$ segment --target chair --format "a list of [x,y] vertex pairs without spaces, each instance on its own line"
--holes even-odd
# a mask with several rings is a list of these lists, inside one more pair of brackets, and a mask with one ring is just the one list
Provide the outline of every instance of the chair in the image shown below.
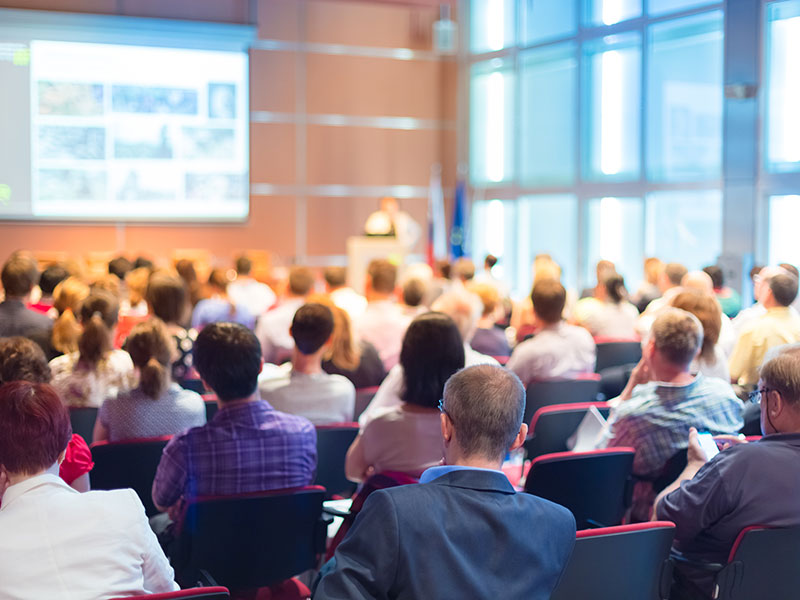
[[213,587],[204,587],[187,589],[171,592],[132,596],[128,596],[124,598],[115,598],[110,600],[171,600],[175,599],[194,600],[230,600],[229,590],[225,587],[215,586]]
[[668,558],[676,527],[672,522],[654,522],[578,531],[574,550],[558,585],[551,596],[551,600],[571,600],[589,598],[593,600],[617,600],[624,599],[647,600],[661,600],[667,598],[670,590],[672,568]]
[[73,433],[80,434],[89,445],[93,440],[93,432],[98,412],[98,408],[94,407],[74,407],[69,409],[70,419],[72,427]]
[[626,509],[630,504],[632,489],[632,472],[634,448],[620,447],[584,452],[565,452],[542,455],[533,459],[524,487],[525,491],[557,503],[573,511],[578,529],[617,525],[621,523]]
[[282,582],[301,572],[317,567],[318,557],[325,549],[327,523],[322,518],[322,507],[325,491],[320,485],[301,488],[228,496],[202,497],[189,503],[178,534],[175,554],[171,557],[177,580],[182,586],[190,585],[206,575],[214,581],[231,589],[250,589],[266,587]]
[[530,424],[528,438],[525,443],[526,456],[531,459],[544,454],[568,451],[567,440],[576,430],[591,406],[596,407],[605,418],[610,410],[605,402],[584,402],[586,403],[562,404],[557,404],[539,408],[533,416]]
[[164,448],[172,436],[144,438],[115,442],[98,442],[91,445],[92,457],[95,465],[90,474],[91,485],[93,489],[107,490],[131,488],[136,492],[145,507],[146,514],[151,517],[159,512],[153,503],[151,491],[154,479]]
[[350,497],[355,490],[356,484],[345,478],[344,467],[346,453],[359,431],[358,423],[341,423],[320,426],[316,426],[317,438],[317,471],[315,484],[326,488],[326,500],[335,495]]
[[596,361],[595,372],[598,373],[608,368],[638,363],[642,356],[641,342],[637,340],[621,340],[606,338],[596,338]]
[[737,537],[731,549],[728,562],[717,574],[714,595],[717,600],[726,600],[760,598],[768,598],[772,600],[793,600],[797,598],[800,587],[800,569],[796,568],[800,560],[800,526],[785,528],[772,528],[762,525],[755,525],[742,530]]
[[536,411],[545,406],[557,404],[593,402],[596,398],[599,390],[600,379],[599,375],[592,373],[587,373],[575,379],[531,382],[526,388],[526,403],[523,420],[530,425],[532,418]]
[[356,394],[354,416],[354,420],[357,420],[367,407],[375,395],[379,388],[379,386],[369,387],[356,389]]
[[204,394],[202,395],[205,405],[206,419],[207,423],[211,421],[217,412],[219,407],[217,400],[216,395],[212,394]]

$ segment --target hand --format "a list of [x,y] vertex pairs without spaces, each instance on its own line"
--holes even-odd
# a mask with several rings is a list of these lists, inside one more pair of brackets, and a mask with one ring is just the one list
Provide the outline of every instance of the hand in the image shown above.
[[687,465],[703,466],[708,460],[708,459],[700,444],[697,429],[692,426],[689,431],[689,443],[687,453]]
[[649,368],[644,358],[642,358],[633,370],[630,377],[630,381],[632,385],[639,385],[651,381],[652,376],[649,370]]
[[739,436],[735,435],[719,435],[713,437],[720,449],[722,451],[735,445],[748,443],[747,439],[743,435]]

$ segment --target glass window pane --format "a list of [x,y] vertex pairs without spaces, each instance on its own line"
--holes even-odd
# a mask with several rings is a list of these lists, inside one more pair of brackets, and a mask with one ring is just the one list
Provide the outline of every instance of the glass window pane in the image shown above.
[[520,129],[520,180],[525,185],[569,184],[574,181],[576,170],[576,158],[575,154],[577,61],[575,44],[567,43],[562,45],[529,51],[520,54],[520,84],[521,88]]
[[637,289],[642,279],[642,270],[644,255],[644,234],[642,225],[644,221],[644,208],[641,198],[623,198],[608,197],[589,200],[588,205],[585,240],[586,244],[586,255],[583,267],[583,284],[592,285],[595,281],[595,265],[601,259],[613,261],[617,270],[625,279],[627,289],[632,290]]
[[588,138],[586,146],[588,151],[584,157],[584,171],[586,179],[625,180],[638,179],[640,170],[641,45],[641,40],[638,32],[606,37],[584,45],[586,76],[584,111],[586,121],[584,133]]
[[800,0],[771,3],[767,8],[767,82],[766,149],[767,169],[774,172],[796,171],[800,169],[800,83]]
[[514,73],[499,59],[473,65],[471,77],[470,116],[470,171],[472,181],[476,183],[497,183],[511,180],[513,174],[513,137],[512,122],[514,95]]
[[472,0],[470,4],[470,47],[472,52],[477,53],[495,51],[515,45],[514,0]]
[[647,196],[646,250],[648,255],[657,256],[666,262],[678,262],[690,269],[699,269],[716,263],[722,249],[722,193],[718,190],[704,190],[702,191],[676,191],[654,192]]
[[522,41],[525,46],[545,41],[569,36],[575,34],[577,27],[577,17],[576,8],[577,0],[522,0],[520,5],[522,26]]
[[769,203],[769,264],[778,264],[784,262],[800,266],[800,246],[797,242],[797,224],[800,220],[800,195],[770,196]]
[[648,13],[652,16],[657,16],[678,11],[702,6],[718,2],[720,0],[648,0]]
[[642,0],[586,0],[586,9],[584,22],[588,25],[610,25],[633,18],[639,17],[642,13]]
[[723,82],[723,16],[721,10],[710,13],[679,19],[650,27],[648,38],[648,145],[647,164],[648,178],[657,181],[678,181],[719,178],[721,174],[722,150]]

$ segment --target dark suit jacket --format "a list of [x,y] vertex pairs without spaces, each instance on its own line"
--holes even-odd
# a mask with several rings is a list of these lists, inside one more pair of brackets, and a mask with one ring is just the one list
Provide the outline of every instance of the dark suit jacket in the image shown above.
[[50,334],[52,330],[53,322],[45,315],[29,309],[19,300],[6,300],[0,304],[0,337],[20,336],[30,338],[41,346],[50,359],[51,357]]
[[558,581],[571,553],[575,539],[575,520],[567,509],[532,495],[515,492],[505,476],[490,471],[460,470],[447,473],[428,483],[403,486],[377,491],[370,495],[345,539],[337,550],[335,571],[321,578],[314,599],[388,598],[437,600],[442,599],[547,600]]

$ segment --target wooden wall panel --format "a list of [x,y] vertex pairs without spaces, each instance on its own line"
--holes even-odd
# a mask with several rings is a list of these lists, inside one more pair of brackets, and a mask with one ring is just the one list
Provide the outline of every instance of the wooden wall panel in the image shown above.
[[137,0],[118,0],[119,14],[130,16],[165,18],[188,20],[203,20],[229,23],[246,24],[250,22],[249,11],[249,0]]
[[265,124],[253,123],[250,128],[250,178],[252,182],[289,185],[295,183],[296,179],[295,170],[295,126],[291,124]]
[[296,85],[296,53],[290,52],[254,50],[250,51],[250,92],[251,110],[286,112],[290,113],[295,111]]
[[258,38],[290,41],[298,41],[300,5],[296,0],[259,0],[257,7],[258,13]]
[[114,14],[116,10],[116,0],[0,0],[0,7],[6,8],[29,9],[68,12],[81,12],[107,14]]

